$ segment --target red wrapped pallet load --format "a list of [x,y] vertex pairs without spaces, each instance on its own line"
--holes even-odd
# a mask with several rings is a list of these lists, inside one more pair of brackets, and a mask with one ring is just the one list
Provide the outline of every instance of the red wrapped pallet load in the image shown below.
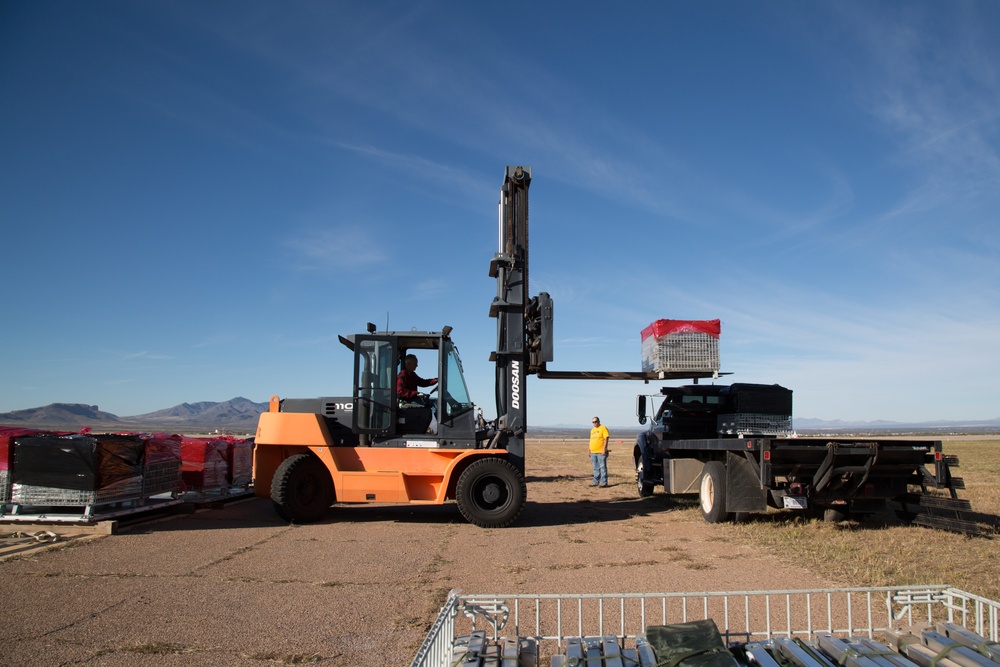
[[171,461],[182,461],[182,439],[181,435],[151,434],[144,437],[146,445],[145,452],[145,463],[147,464]]
[[720,369],[718,344],[721,331],[721,320],[685,320],[659,319],[641,331],[642,343],[642,370],[646,372],[716,372]]
[[178,435],[154,434],[145,436],[144,471],[144,496],[151,496],[178,492],[182,490],[181,478],[182,438]]
[[227,438],[227,455],[229,471],[229,483],[233,486],[249,486],[252,481],[253,451],[254,442],[250,439]]
[[212,489],[225,487],[228,483],[228,459],[227,444],[225,440],[220,438],[201,438],[183,437],[181,443],[182,469],[182,478],[185,486],[189,489],[193,488]]

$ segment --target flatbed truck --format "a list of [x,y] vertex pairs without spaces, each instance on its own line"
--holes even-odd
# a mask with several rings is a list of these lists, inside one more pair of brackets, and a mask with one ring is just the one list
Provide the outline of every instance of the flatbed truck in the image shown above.
[[955,490],[965,488],[961,478],[953,476],[951,469],[958,465],[957,457],[943,454],[941,441],[866,437],[797,437],[791,427],[791,391],[779,386],[741,383],[729,385],[690,385],[661,388],[661,400],[652,416],[647,413],[650,396],[638,396],[637,413],[640,422],[650,426],[638,436],[633,451],[638,495],[648,497],[660,486],[666,494],[697,494],[702,517],[710,523],[740,520],[773,507],[831,520],[868,517],[890,512],[907,521],[967,533],[980,532],[975,522],[962,517],[971,510],[967,501],[959,499]]

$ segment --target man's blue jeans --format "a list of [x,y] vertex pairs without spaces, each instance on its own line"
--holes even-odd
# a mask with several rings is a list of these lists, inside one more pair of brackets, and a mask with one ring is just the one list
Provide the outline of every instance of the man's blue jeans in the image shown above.
[[608,480],[607,477],[607,468],[606,461],[607,457],[602,453],[591,453],[590,455],[593,469],[593,477],[595,485],[599,484],[606,485]]

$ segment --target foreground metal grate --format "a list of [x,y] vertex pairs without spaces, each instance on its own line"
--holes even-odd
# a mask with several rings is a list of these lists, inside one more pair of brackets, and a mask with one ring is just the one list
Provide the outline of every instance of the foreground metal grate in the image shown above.
[[959,625],[993,642],[999,641],[1000,603],[944,585],[924,586],[760,591],[609,594],[465,595],[453,590],[413,661],[412,667],[449,667],[456,639],[480,632],[495,641],[505,638],[530,638],[537,642],[539,657],[565,654],[568,638],[612,636],[634,642],[650,626],[712,618],[727,643],[753,643],[779,638],[814,641],[820,633],[841,637],[883,638],[887,631],[904,626],[945,622]]

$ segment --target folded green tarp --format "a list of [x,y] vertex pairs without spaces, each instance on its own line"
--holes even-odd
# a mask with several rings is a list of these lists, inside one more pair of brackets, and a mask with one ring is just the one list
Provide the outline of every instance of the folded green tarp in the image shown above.
[[653,650],[657,659],[656,667],[738,667],[738,662],[728,650],[714,621],[709,619],[699,621],[646,627],[646,639]]

